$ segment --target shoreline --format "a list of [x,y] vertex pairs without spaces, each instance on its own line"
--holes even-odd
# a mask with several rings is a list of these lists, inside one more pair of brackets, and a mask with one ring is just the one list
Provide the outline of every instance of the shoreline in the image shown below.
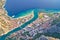
[[[8,33],[13,30],[19,27],[21,26],[19,26],[17,27],[16,27],[7,32],[3,34],[2,33],[0,37],[7,34]],[[25,16],[17,18],[16,19],[27,17],[27,16],[32,15],[32,16],[31,20],[32,19],[34,15],[33,16],[33,12],[32,10],[31,14],[29,14]],[[22,26],[24,24],[23,22]],[[31,19],[29,19],[29,20],[30,20]]]

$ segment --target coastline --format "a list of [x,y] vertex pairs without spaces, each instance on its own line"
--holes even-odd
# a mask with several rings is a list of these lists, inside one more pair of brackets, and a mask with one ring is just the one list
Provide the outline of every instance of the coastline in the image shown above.
[[[33,12],[32,10],[30,13],[32,13],[25,16],[17,18],[15,18],[13,19],[17,19],[25,17],[29,15],[33,15],[34,17]],[[11,30],[1,35],[0,37],[7,34],[8,33],[13,30],[19,27],[16,27]],[[33,18],[32,16],[31,20]],[[23,22],[22,26],[24,24]],[[30,12],[28,12],[28,13],[29,13]],[[8,15],[7,14],[7,16],[8,16]],[[29,20],[30,20],[30,19],[29,18]]]
[[15,32],[20,30],[24,28],[25,27],[27,27],[25,26],[36,20],[38,17],[37,11],[35,9],[34,13],[34,17],[30,20],[26,22],[22,25],[18,27],[4,35],[0,37],[0,39],[3,38],[3,40],[8,36]]
[[[5,34],[1,35],[3,36],[7,34],[9,34],[10,36],[10,32],[12,34],[14,29],[18,28],[19,31],[19,27],[21,29],[25,26],[24,24],[26,23],[22,24],[22,28],[21,27],[21,26],[15,28],[11,30]],[[11,19],[15,19],[22,18],[31,14],[28,13],[27,15],[16,18],[15,18],[8,16],[8,14],[7,13],[9,13],[5,10],[4,6],[3,8],[6,12],[6,15]],[[5,0],[5,2],[6,2],[6,1]],[[5,4],[4,3],[4,5],[5,5]],[[54,13],[54,10],[53,11]],[[49,11],[48,10],[48,12],[49,12]],[[55,10],[55,12],[56,12],[56,11]],[[28,23],[28,22],[27,21],[27,23]],[[23,27],[23,25],[24,25],[24,26]],[[15,29],[15,31],[16,31],[16,30]],[[7,35],[7,36],[8,36],[9,35]]]

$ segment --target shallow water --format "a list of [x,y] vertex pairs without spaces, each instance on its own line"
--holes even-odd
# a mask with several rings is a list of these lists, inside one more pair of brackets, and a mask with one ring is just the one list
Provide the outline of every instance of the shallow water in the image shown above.
[[[32,9],[33,10],[34,8],[34,17],[30,20],[19,27],[7,33],[7,34],[0,37],[0,40],[5,40],[5,38],[15,32],[20,30],[25,27],[29,24],[36,20],[38,17],[38,11],[36,9],[46,9],[44,10],[48,9],[47,10],[53,9],[52,10],[54,9],[54,11],[60,10],[60,0],[52,0],[54,1],[50,0],[17,0],[19,1],[15,0],[6,0],[6,3],[4,7],[6,10],[8,15],[11,17],[14,15],[14,18],[16,18],[24,16],[28,14],[29,13],[25,13],[28,12],[25,10],[30,10],[30,13]],[[22,27],[22,28],[21,29],[21,27]]]
[[[18,17],[16,18],[27,15],[27,13],[22,13],[24,14],[20,13],[23,12],[27,10],[33,9],[37,8],[35,9],[39,8],[37,9],[52,9],[56,10],[54,9],[60,10],[60,0],[17,0],[19,1],[15,0],[6,0],[5,6],[4,7],[7,11],[9,13],[7,13],[11,18],[14,14],[15,18],[16,16]],[[20,15],[18,16],[16,15]]]
[[38,11],[39,10],[34,10],[34,17],[33,18],[22,25],[20,27],[16,28],[13,30],[4,35],[0,37],[1,40],[5,40],[5,38],[13,33],[18,31],[24,28],[29,24],[36,20],[38,17],[38,13],[37,15]]

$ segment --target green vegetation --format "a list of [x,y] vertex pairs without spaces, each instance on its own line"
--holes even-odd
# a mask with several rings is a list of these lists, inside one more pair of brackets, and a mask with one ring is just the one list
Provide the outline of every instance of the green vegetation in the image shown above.
[[22,34],[26,35],[30,36],[29,31],[27,31]]
[[33,40],[35,40],[35,39],[40,37],[42,34],[41,33],[37,33],[33,38]]
[[60,33],[54,33],[52,34],[48,33],[44,33],[44,35],[50,37],[59,38],[60,40]]
[[51,17],[55,14],[51,13],[46,14],[50,17]]
[[49,36],[47,37],[59,38],[60,40],[60,33],[51,33],[53,34],[47,33],[37,33],[33,38],[33,40],[35,40],[35,39],[40,37],[42,35]]
[[57,18],[54,20],[53,21],[51,24],[52,25],[54,25],[58,23],[59,21],[60,23],[60,17],[58,18]]
[[20,40],[25,40],[22,38],[20,38]]

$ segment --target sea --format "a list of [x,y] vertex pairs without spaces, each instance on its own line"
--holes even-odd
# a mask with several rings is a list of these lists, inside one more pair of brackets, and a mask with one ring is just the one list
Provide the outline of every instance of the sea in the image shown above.
[[[28,12],[34,11],[33,15],[34,13],[34,17],[33,18],[22,25],[15,29],[0,37],[0,40],[5,40],[6,37],[11,35],[11,34],[20,30],[24,28],[29,24],[36,20],[38,17],[38,12],[42,10],[39,9],[42,9],[48,11],[48,10],[59,11],[60,9],[60,3],[59,5],[60,1],[60,0],[6,0],[5,6],[4,7],[7,12],[8,16],[9,16],[13,18],[17,18],[28,15],[30,13]],[[15,17],[12,17],[13,16]]]

